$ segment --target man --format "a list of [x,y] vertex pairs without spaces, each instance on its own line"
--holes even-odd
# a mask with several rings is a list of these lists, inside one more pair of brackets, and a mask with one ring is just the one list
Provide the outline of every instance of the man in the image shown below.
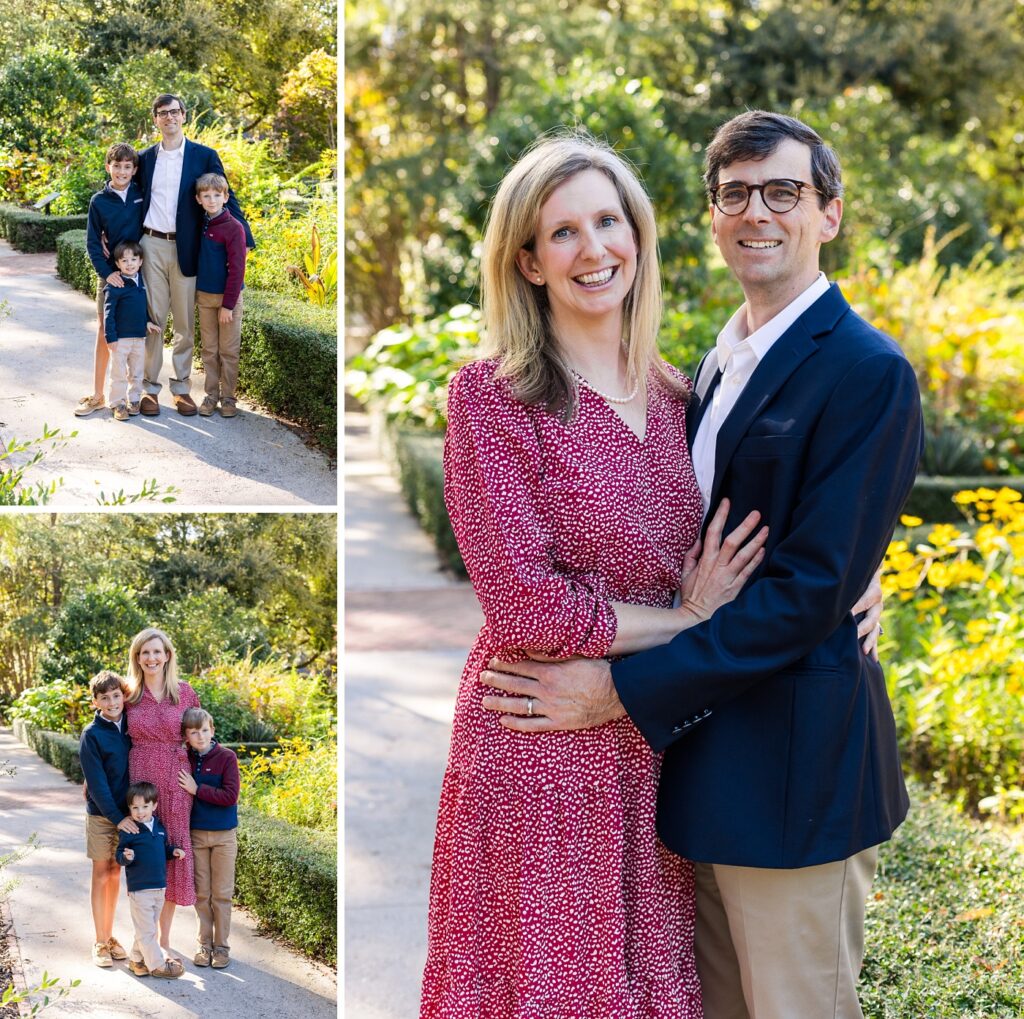
[[836,237],[843,212],[839,161],[817,134],[793,118],[753,110],[722,125],[708,149],[706,171],[714,239],[747,298],[698,370],[688,425],[695,468],[706,508],[730,499],[729,529],[752,509],[760,510],[770,529],[764,561],[738,598],[668,644],[615,663],[590,660],[491,666],[530,678],[484,673],[482,680],[528,698],[488,697],[483,706],[508,713],[502,723],[521,732],[590,727],[627,713],[652,746],[665,752],[659,795],[658,831],[669,848],[697,862],[697,954],[707,1019],[859,1019],[862,1015],[855,987],[863,953],[864,900],[874,874],[878,844],[889,838],[908,810],[890,705],[878,662],[860,651],[851,608],[880,561],[916,472],[922,445],[920,400],[914,372],[896,345],[858,316],[818,269],[820,246]]
[[[160,332],[147,334],[141,414],[155,417],[159,412],[159,377],[163,363],[163,333],[170,311],[174,327],[170,389],[178,413],[189,417],[198,411],[190,393],[190,377],[193,359],[196,276],[204,214],[194,199],[195,181],[206,173],[226,174],[216,151],[185,138],[182,130],[188,116],[183,102],[177,95],[161,94],[153,101],[153,119],[161,134],[161,142],[140,152],[137,180],[143,192],[143,276],[149,296],[149,316]],[[247,248],[256,246],[233,192],[229,192],[228,209],[245,227]]]

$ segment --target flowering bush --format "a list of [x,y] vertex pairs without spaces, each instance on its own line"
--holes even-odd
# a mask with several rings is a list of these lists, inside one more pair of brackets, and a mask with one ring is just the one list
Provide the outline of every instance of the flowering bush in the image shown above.
[[12,719],[22,719],[31,725],[50,732],[67,733],[77,736],[93,717],[93,710],[88,686],[79,685],[72,680],[62,678],[46,684],[24,690],[11,706],[9,714]]
[[965,806],[1012,816],[1024,814],[1024,659],[1021,654],[1024,638],[1024,503],[1017,490],[981,488],[957,493],[953,499],[973,527],[962,529],[951,524],[938,524],[923,532],[919,518],[903,517],[904,535],[891,543],[884,562],[883,589],[889,601],[886,624],[896,665],[889,671],[889,684],[903,745],[915,770],[934,778]]
[[281,740],[280,748],[270,754],[254,756],[240,763],[241,791],[239,801],[267,816],[277,818],[293,824],[326,832],[335,832],[337,828],[337,740],[333,730],[322,740],[298,738]]

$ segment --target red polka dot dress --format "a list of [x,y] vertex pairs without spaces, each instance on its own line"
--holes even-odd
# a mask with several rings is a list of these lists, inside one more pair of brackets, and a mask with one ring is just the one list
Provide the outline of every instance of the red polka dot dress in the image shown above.
[[655,834],[655,807],[660,761],[627,718],[588,731],[523,734],[507,730],[479,704],[488,691],[477,678],[489,657],[521,658],[523,651],[596,657],[606,655],[617,630],[612,600],[668,607],[678,585],[685,552],[698,536],[702,505],[687,450],[684,402],[653,375],[649,384],[647,427],[641,441],[601,397],[581,386],[578,415],[566,426],[541,409],[517,402],[508,379],[495,379],[495,362],[481,361],[463,368],[451,383],[445,457],[445,503],[486,620],[467,661],[457,698],[451,748],[441,796],[431,879],[428,951],[420,1019],[700,1019],[702,1008],[693,954],[694,896],[692,865],[667,851]]
[[145,686],[140,701],[127,705],[127,722],[132,744],[129,754],[129,774],[132,782],[147,781],[156,785],[158,792],[157,814],[167,831],[170,842],[186,851],[185,858],[168,860],[166,899],[182,906],[194,905],[196,901],[192,851],[189,827],[192,798],[178,783],[178,770],[191,771],[181,732],[181,722],[184,712],[190,708],[200,706],[198,696],[188,683],[180,681],[178,705],[166,697],[158,703]]

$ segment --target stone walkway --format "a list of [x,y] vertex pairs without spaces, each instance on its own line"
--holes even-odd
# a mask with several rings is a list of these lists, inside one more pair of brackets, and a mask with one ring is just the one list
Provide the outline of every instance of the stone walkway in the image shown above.
[[[307,505],[334,507],[337,502],[337,471],[327,455],[306,447],[298,436],[268,414],[241,400],[241,414],[235,419],[184,417],[175,412],[166,385],[160,395],[161,414],[154,418],[138,416],[118,423],[104,410],[80,420],[72,412],[79,398],[91,389],[96,303],[68,286],[55,276],[55,254],[20,254],[0,240],[0,301],[7,300],[11,313],[0,320],[0,438],[5,446],[11,439],[28,440],[40,437],[44,425],[78,434],[32,469],[25,481],[63,481],[49,505],[55,508],[95,509],[100,493],[138,493],[149,479],[179,489],[171,509],[235,507],[249,505],[291,507]],[[193,373],[192,396],[198,400],[202,391],[202,371]],[[165,383],[170,364],[169,352],[165,352]],[[24,463],[28,454],[20,454],[14,461]]]
[[[185,959],[185,974],[176,981],[134,977],[123,962],[104,970],[92,964],[90,954],[94,937],[89,898],[91,865],[84,852],[84,809],[82,789],[14,738],[9,729],[0,729],[0,761],[16,768],[13,777],[0,774],[0,857],[26,844],[34,833],[38,846],[2,874],[17,881],[8,899],[25,980],[29,986],[37,985],[44,971],[64,984],[78,978],[82,983],[66,998],[47,1009],[46,1016],[84,1016],[117,1019],[154,1016],[163,1019],[333,1019],[336,1015],[337,981],[334,972],[257,933],[254,919],[237,907],[232,918],[232,962],[226,970],[197,969],[190,960],[194,950],[195,912],[191,907],[178,908],[172,930],[172,948]],[[114,935],[129,948],[133,932],[123,884],[114,923]]]
[[435,550],[404,507],[397,484],[379,456],[365,415],[346,414],[345,507],[346,538],[345,767],[345,998],[346,1014],[359,1019],[412,1019],[418,1012],[420,982],[426,949],[426,913],[433,834],[441,780],[447,754],[455,692],[467,652],[483,619],[470,586],[441,572]]

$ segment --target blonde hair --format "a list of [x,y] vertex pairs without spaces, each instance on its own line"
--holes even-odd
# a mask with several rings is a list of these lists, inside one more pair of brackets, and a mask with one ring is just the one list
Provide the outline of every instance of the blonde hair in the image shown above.
[[130,647],[127,674],[130,689],[128,704],[138,703],[142,698],[145,684],[142,670],[138,663],[138,656],[144,644],[154,639],[160,639],[169,657],[164,666],[163,675],[163,693],[174,705],[179,702],[179,683],[176,654],[170,639],[164,631],[154,627],[150,627],[139,632],[133,639]]
[[540,404],[567,423],[575,412],[579,394],[572,373],[557,350],[545,288],[531,284],[519,270],[516,259],[521,248],[533,248],[542,206],[559,186],[581,172],[592,169],[604,173],[612,183],[635,236],[637,251],[636,277],[623,305],[623,331],[627,346],[628,376],[637,379],[643,393],[652,367],[672,391],[684,394],[686,389],[668,373],[658,356],[657,337],[662,311],[658,248],[654,208],[637,174],[623,157],[584,130],[576,129],[541,138],[520,158],[502,180],[487,216],[481,263],[481,306],[487,337],[487,355],[500,359],[498,374],[512,378],[517,398],[528,404]]

